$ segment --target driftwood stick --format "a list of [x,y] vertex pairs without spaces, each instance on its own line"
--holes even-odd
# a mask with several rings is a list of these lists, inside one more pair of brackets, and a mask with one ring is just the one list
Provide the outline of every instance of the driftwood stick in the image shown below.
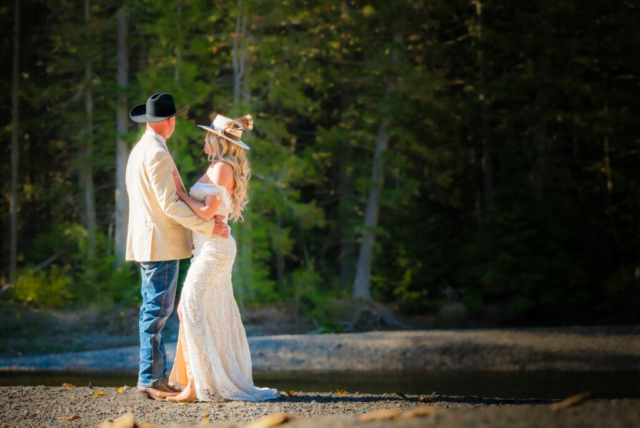
[[59,251],[59,252],[53,255],[38,265],[34,268],[34,272],[36,272],[46,267],[52,263],[62,255],[66,252],[64,251]]

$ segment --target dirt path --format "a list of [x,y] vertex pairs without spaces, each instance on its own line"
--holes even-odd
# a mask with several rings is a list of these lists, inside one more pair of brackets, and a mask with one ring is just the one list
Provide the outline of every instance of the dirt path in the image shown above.
[[[164,425],[196,425],[206,420],[215,426],[239,427],[268,415],[284,414],[299,418],[281,425],[285,428],[317,427],[352,427],[356,426],[379,427],[498,427],[569,427],[574,426],[589,427],[606,426],[631,427],[640,422],[640,400],[595,400],[566,410],[554,411],[549,406],[550,401],[469,397],[425,396],[430,402],[420,402],[418,395],[409,395],[403,398],[395,394],[374,395],[370,394],[300,393],[261,403],[234,401],[218,403],[193,403],[182,405],[135,398],[131,388],[119,394],[116,388],[4,387],[0,389],[0,422],[10,427],[96,427],[100,422],[117,419],[131,411],[137,422]],[[424,417],[415,416],[400,420],[378,420],[374,422],[361,422],[358,416],[375,410],[388,409],[404,412],[428,407],[435,407],[435,415]]]
[[[254,370],[351,370],[356,371],[379,370],[459,370],[487,370],[506,371],[529,370],[613,371],[640,371],[640,326],[622,327],[521,328],[517,329],[414,331],[353,333],[340,334],[264,336],[249,338]],[[98,351],[6,358],[0,359],[0,370],[138,370],[138,346]],[[168,357],[172,360],[176,344],[169,344]]]

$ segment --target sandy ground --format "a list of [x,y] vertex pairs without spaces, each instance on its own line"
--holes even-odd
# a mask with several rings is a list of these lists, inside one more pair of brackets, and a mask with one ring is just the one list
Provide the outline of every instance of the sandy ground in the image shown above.
[[[132,388],[118,394],[117,388],[55,387],[2,387],[0,391],[0,426],[19,427],[96,427],[100,422],[117,419],[131,412],[138,424],[147,423],[170,426],[210,423],[214,426],[240,427],[269,415],[284,414],[294,418],[281,426],[288,427],[351,427],[356,426],[379,427],[545,427],[631,427],[640,425],[640,400],[602,400],[588,401],[563,410],[551,410],[551,401],[423,395],[427,402],[420,402],[418,395],[408,395],[404,398],[394,394],[373,395],[369,394],[305,393],[299,392],[292,396],[284,395],[277,399],[259,403],[228,401],[220,403],[192,403],[183,405],[135,398]],[[435,408],[435,415],[408,417],[404,419],[380,419],[365,423],[359,419],[362,415],[376,410],[389,409],[406,416],[409,410]]]
[[[463,370],[530,371],[549,370],[572,371],[640,371],[640,326],[619,327],[514,328],[510,329],[402,331],[331,334],[310,334],[249,337],[253,371],[303,370],[343,371],[392,370]],[[138,346],[97,351],[0,358],[0,370],[125,370],[136,371],[138,366]],[[168,358],[172,361],[176,343],[168,344]]]

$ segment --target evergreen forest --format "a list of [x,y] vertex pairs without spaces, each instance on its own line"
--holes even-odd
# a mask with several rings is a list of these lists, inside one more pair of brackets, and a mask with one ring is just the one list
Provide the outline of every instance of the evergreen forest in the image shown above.
[[[1,202],[0,301],[42,310],[140,305],[140,272],[137,264],[123,261],[128,206],[124,178],[127,154],[145,130],[127,117],[130,109],[158,91],[172,93],[178,107],[190,105],[189,114],[176,120],[176,131],[167,144],[187,186],[201,177],[208,165],[198,124],[208,125],[218,113],[232,118],[252,114],[256,127],[246,136],[252,173],[244,221],[230,224],[239,247],[232,280],[240,310],[268,304],[292,304],[326,331],[343,331],[334,318],[334,306],[357,299],[388,305],[406,316],[428,316],[453,303],[463,305],[470,320],[492,316],[504,325],[630,324],[640,322],[640,59],[640,4],[627,0],[517,0],[343,1],[311,0],[169,0],[6,0],[0,7],[0,24],[5,30],[0,42],[0,142]],[[182,279],[190,263],[181,263]]]

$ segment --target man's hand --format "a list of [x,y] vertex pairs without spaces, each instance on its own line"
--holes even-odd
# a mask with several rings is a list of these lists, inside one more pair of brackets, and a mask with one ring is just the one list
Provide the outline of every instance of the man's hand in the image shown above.
[[230,233],[230,229],[228,225],[222,221],[225,219],[224,216],[214,216],[215,222],[214,231],[213,229],[212,235],[220,237],[226,239],[228,238]]
[[180,323],[182,323],[182,312],[180,303],[179,301],[177,308],[177,312],[179,319]]

